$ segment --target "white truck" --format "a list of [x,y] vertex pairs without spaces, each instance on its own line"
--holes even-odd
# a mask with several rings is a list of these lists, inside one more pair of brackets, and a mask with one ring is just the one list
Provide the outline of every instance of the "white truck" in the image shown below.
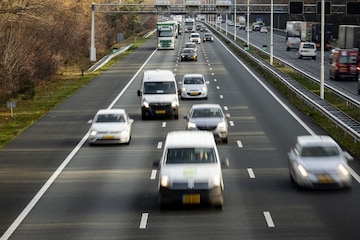
[[286,26],[286,39],[289,37],[297,37],[301,39],[301,41],[311,41],[312,26],[312,22],[300,21],[287,21]]
[[245,29],[246,25],[246,18],[244,16],[240,16],[238,17],[239,29]]

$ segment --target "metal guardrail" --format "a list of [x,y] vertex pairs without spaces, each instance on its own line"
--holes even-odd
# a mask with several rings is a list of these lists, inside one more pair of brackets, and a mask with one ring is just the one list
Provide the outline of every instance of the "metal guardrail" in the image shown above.
[[[360,123],[326,101],[322,99],[317,95],[310,91],[293,79],[287,75],[258,56],[244,49],[235,42],[231,33],[232,38],[224,34],[211,26],[212,30],[215,31],[228,41],[232,43],[235,47],[244,54],[251,58],[260,66],[265,70],[270,73],[277,78],[291,90],[299,97],[306,101],[311,106],[319,111],[326,116],[339,127],[345,131],[345,132],[353,137],[355,142],[360,140]],[[325,86],[340,95],[356,106],[360,106],[359,102],[355,100],[331,86]],[[287,66],[292,68],[300,72],[311,79],[320,82],[316,78],[287,63],[283,59],[276,58],[276,60]],[[260,48],[251,44],[254,47],[267,54],[269,54]]]

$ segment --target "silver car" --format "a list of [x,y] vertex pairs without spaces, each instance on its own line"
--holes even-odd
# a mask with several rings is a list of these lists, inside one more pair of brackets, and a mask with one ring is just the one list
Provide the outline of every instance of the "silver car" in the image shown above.
[[225,115],[221,109],[220,105],[216,104],[197,104],[193,105],[188,115],[185,116],[186,122],[186,130],[204,130],[213,132],[215,138],[220,139],[224,143],[228,143],[228,122],[229,114]]
[[132,123],[135,121],[129,117],[124,109],[100,109],[96,114],[93,120],[91,120],[91,126],[88,139],[89,144],[106,143],[124,143],[129,144],[131,139]]
[[288,155],[289,157],[289,167],[291,179],[298,187],[319,188],[350,188],[352,184],[352,177],[349,171],[349,167],[347,161],[353,158],[348,153],[343,151],[335,141],[330,136],[298,136],[294,147],[290,151]]
[[200,98],[207,99],[208,95],[208,91],[207,86],[208,82],[206,81],[204,76],[201,74],[185,74],[181,82],[180,83],[180,95],[182,99],[187,98]]

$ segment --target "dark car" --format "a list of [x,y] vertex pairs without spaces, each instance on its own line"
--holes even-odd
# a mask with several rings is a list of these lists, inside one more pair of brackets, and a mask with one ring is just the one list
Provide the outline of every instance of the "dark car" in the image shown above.
[[197,61],[197,55],[196,51],[192,48],[184,48],[181,53],[181,61]]

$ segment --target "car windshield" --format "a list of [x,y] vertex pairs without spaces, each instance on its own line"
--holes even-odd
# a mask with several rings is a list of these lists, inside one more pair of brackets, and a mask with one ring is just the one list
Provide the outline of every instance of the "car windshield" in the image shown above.
[[315,49],[315,45],[311,44],[305,44],[304,43],[303,48],[308,49]]
[[174,82],[145,82],[144,85],[144,90],[143,94],[172,94],[176,93],[176,89],[175,84]]
[[166,164],[177,164],[208,163],[213,163],[217,162],[213,148],[170,148],[167,150],[166,159]]
[[98,115],[95,121],[96,123],[100,123],[119,122],[125,122],[125,118],[123,114],[101,114],[99,115]]
[[186,77],[184,80],[184,84],[204,84],[204,81],[202,77]]
[[321,157],[334,156],[338,156],[339,154],[337,147],[333,146],[311,146],[307,147],[303,147],[300,155],[303,157]]
[[194,53],[195,52],[194,49],[185,49],[184,48],[183,53]]
[[222,112],[221,113],[220,109],[214,108],[208,108],[204,109],[195,109],[192,111],[191,118],[210,118],[212,117],[219,118],[223,117]]
[[196,46],[196,44],[194,43],[190,43],[192,44],[185,44],[185,48],[195,48]]

